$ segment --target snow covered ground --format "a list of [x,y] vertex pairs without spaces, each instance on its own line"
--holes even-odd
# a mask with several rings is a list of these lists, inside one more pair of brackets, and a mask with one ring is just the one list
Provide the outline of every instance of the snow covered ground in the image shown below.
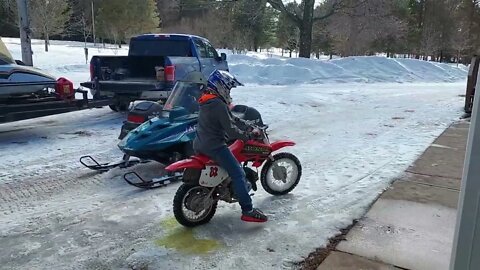
[[[190,230],[182,228],[173,218],[172,202],[178,183],[156,190],[142,191],[128,185],[121,178],[126,170],[116,169],[104,174],[93,173],[79,165],[78,158],[89,153],[108,161],[119,159],[121,154],[116,145],[124,115],[112,112],[107,108],[84,111],[0,125],[0,237],[2,245],[0,252],[0,269],[133,269],[141,269],[147,265],[149,269],[292,269],[297,261],[317,247],[324,245],[328,238],[363,214],[374,199],[396,177],[450,124],[461,115],[466,72],[453,66],[420,62],[402,63],[411,73],[399,71],[398,65],[385,58],[358,58],[336,60],[335,65],[315,60],[266,58],[250,54],[246,56],[230,56],[232,70],[252,84],[233,90],[234,102],[256,107],[270,126],[272,140],[290,138],[299,144],[287,149],[298,156],[303,166],[303,176],[297,188],[288,196],[274,197],[261,190],[254,195],[254,203],[270,216],[270,222],[260,225],[245,224],[239,220],[239,206],[222,203],[210,224]],[[41,42],[35,48],[37,65],[80,82],[89,74],[84,62],[81,43],[54,42],[50,53],[41,53]],[[310,84],[301,84],[277,77],[276,71],[246,78],[259,70],[249,71],[245,66],[281,68],[293,63],[304,68],[297,76]],[[132,168],[143,175],[159,175],[163,169],[157,164],[145,164]],[[311,73],[320,78],[322,69],[316,66],[339,66],[345,63],[341,68],[324,70],[327,80],[313,81]],[[6,39],[6,45],[16,56],[19,49],[14,39]],[[371,72],[366,72],[357,62],[367,62]],[[344,74],[356,74],[358,79],[344,79]],[[276,80],[283,85],[265,85]]]

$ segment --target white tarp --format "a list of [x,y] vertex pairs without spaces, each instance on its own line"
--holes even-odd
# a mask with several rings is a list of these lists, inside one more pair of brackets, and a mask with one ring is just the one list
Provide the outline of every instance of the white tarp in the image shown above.
[[2,60],[8,63],[15,63],[15,62],[12,56],[8,50],[6,46],[3,42],[0,36],[0,60]]

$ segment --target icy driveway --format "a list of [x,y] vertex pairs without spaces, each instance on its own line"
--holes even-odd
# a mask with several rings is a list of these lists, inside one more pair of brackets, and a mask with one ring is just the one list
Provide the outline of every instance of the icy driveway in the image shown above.
[[[122,157],[115,147],[122,117],[105,109],[101,109],[4,125],[0,126],[0,265],[1,269],[130,269],[131,265],[153,269],[267,269],[292,268],[293,263],[315,248],[320,246],[339,229],[351,223],[352,219],[360,217],[375,197],[399,174],[451,123],[461,115],[463,84],[339,84],[329,85],[277,87],[245,87],[234,90],[234,102],[247,104],[257,107],[271,128],[272,139],[289,138],[298,142],[298,146],[289,149],[301,159],[304,174],[298,187],[289,195],[282,197],[272,197],[262,190],[253,197],[256,205],[270,215],[270,221],[264,225],[243,224],[239,218],[239,206],[222,204],[210,224],[189,231],[179,227],[172,218],[171,203],[178,183],[158,190],[142,191],[129,186],[120,179],[121,169],[104,174],[94,174],[79,166],[78,157],[84,154],[94,154],[109,160]],[[160,172],[160,166],[154,164],[135,168],[145,174]]]

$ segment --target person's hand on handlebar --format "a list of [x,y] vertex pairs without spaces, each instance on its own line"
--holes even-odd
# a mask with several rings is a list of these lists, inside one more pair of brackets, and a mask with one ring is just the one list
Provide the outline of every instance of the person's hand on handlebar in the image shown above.
[[250,126],[247,127],[247,132],[250,139],[254,140],[260,138],[261,136],[261,130],[257,128]]

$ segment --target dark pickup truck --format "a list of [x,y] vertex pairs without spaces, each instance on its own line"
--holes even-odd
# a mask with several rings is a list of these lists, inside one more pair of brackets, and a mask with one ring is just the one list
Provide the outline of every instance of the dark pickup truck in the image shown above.
[[207,77],[214,69],[228,70],[228,66],[225,53],[219,54],[207,39],[193,35],[173,34],[147,34],[134,37],[130,40],[128,56],[93,56],[90,62],[90,69],[91,81],[82,83],[81,86],[91,89],[91,93],[95,99],[111,98],[111,103],[110,107],[114,110],[126,110],[131,102],[137,100],[147,100],[158,101],[167,99],[176,81],[182,78],[192,71],[200,71]]

